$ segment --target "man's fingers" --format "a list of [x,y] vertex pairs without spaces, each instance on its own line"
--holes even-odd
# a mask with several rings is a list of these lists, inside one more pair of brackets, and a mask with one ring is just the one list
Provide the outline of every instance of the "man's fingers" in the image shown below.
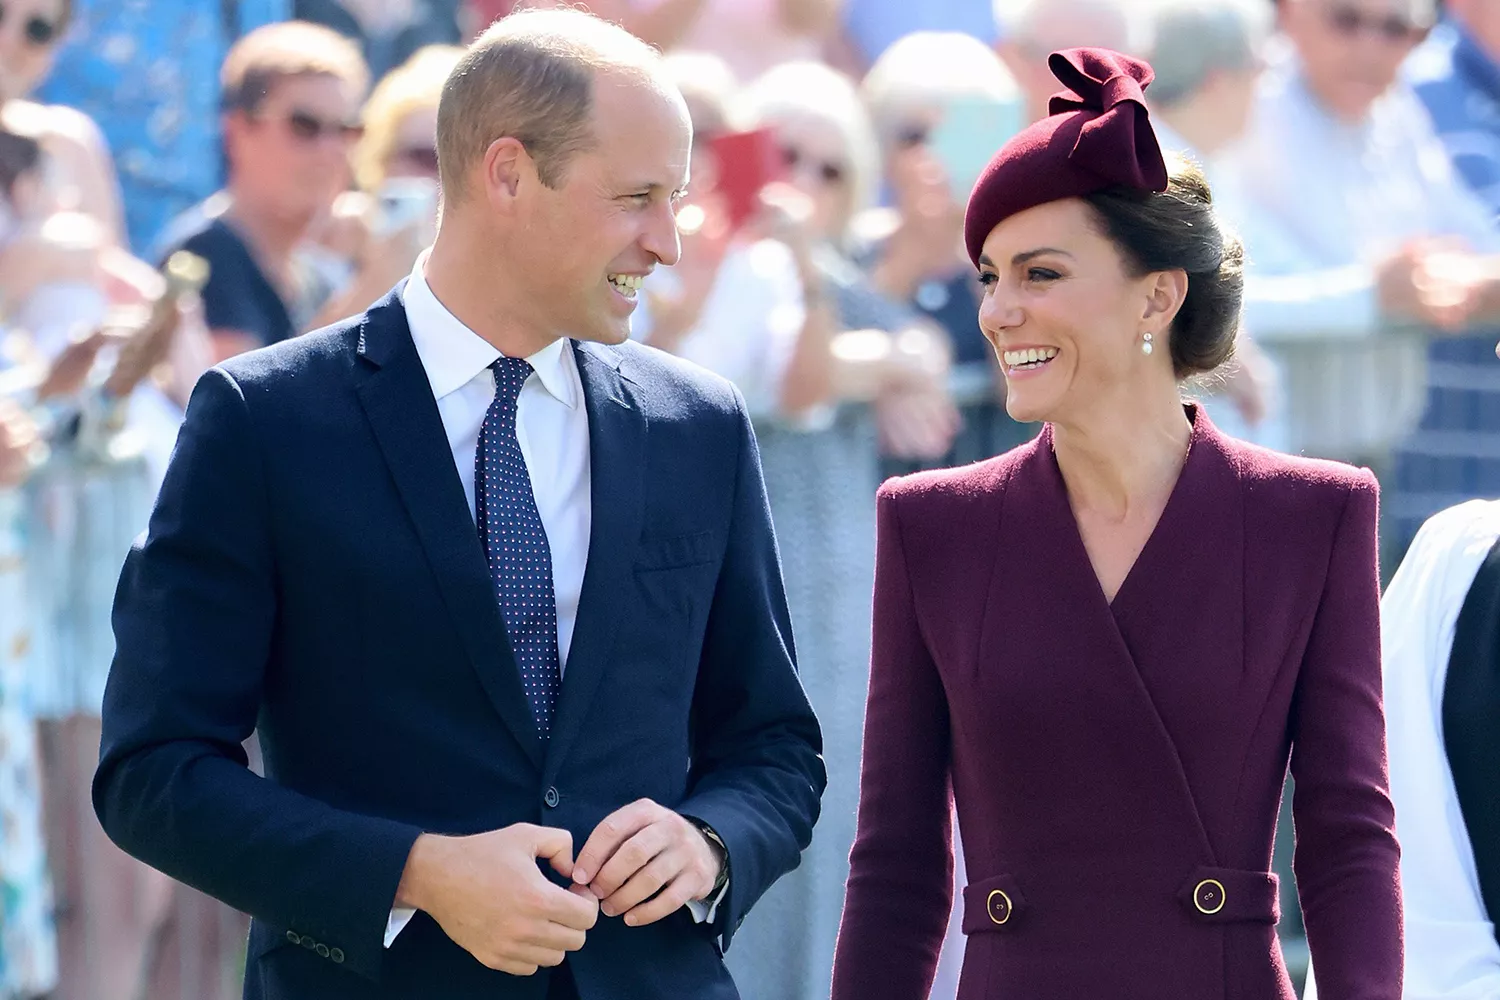
[[590,883],[610,860],[621,846],[652,821],[653,817],[649,808],[654,805],[647,800],[640,800],[622,808],[604,819],[592,833],[579,855],[571,876],[576,883]]
[[518,947],[522,946],[564,952],[579,951],[586,942],[586,930],[550,921],[544,921],[535,924],[527,934],[523,935],[517,943]]
[[619,848],[589,884],[597,897],[602,900],[611,897],[629,880],[651,863],[671,845],[673,831],[664,823],[655,823],[643,829],[623,844]]
[[591,894],[586,897],[569,889],[564,891],[548,882],[545,886],[544,899],[541,915],[553,923],[579,931],[587,931],[594,926],[598,919],[599,903]]
[[683,907],[694,895],[694,880],[685,874],[679,876],[674,880],[654,898],[631,909],[625,916],[625,923],[631,926],[645,926],[665,918]]
[[549,860],[554,870],[566,877],[570,877],[574,867],[572,850],[573,842],[571,833],[566,830],[537,826],[532,828],[533,834],[532,849],[536,858]]
[[672,852],[664,852],[627,879],[619,889],[601,899],[600,910],[607,916],[617,916],[625,913],[651,897],[678,876],[685,866],[687,860]]

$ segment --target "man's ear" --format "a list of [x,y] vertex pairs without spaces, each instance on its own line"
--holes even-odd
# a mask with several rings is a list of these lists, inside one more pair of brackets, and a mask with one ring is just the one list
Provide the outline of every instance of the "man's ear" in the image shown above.
[[482,186],[486,200],[498,209],[508,211],[519,195],[524,184],[535,182],[536,173],[530,157],[521,141],[512,137],[503,137],[491,143],[484,153],[478,179]]

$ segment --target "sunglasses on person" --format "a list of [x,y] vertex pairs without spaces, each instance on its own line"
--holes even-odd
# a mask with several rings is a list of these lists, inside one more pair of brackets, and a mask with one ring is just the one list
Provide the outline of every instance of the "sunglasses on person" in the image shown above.
[[782,150],[783,162],[789,171],[795,172],[805,165],[814,172],[824,183],[834,185],[842,183],[847,175],[847,170],[843,164],[832,161],[816,159],[791,146],[784,146]]
[[1326,20],[1339,34],[1351,39],[1364,34],[1372,34],[1389,43],[1407,43],[1415,40],[1425,33],[1423,28],[1409,18],[1397,14],[1377,15],[1367,13],[1354,6],[1343,4],[1332,4],[1325,8]]
[[282,122],[293,136],[300,141],[309,145],[317,142],[326,136],[348,140],[357,140],[363,133],[363,126],[357,123],[324,120],[312,113],[298,109],[294,109],[281,116],[256,116],[261,120],[273,120]]
[[926,145],[930,138],[931,131],[927,126],[913,125],[899,128],[895,134],[895,143],[897,147],[904,150]]
[[439,168],[437,149],[430,146],[414,146],[398,149],[392,158],[396,161],[405,163],[417,169],[436,174]]
[[[23,27],[23,33],[26,40],[32,47],[44,47],[56,40],[59,32],[59,26],[57,22],[47,20],[37,15],[33,15],[25,20]],[[0,3],[0,24],[3,24],[7,16],[7,7]]]

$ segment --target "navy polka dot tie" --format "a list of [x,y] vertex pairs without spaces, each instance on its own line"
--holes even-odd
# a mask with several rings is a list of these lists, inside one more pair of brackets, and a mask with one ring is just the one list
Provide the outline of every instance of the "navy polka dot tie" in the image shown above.
[[476,456],[476,518],[507,633],[539,733],[544,740],[548,738],[560,684],[557,618],[550,549],[516,432],[517,410],[520,391],[533,370],[525,359],[502,357],[490,366],[495,375],[496,393],[482,425]]

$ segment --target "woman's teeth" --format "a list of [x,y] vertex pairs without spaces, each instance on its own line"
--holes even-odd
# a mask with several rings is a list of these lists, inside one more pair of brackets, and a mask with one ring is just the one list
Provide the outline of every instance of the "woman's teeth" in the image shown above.
[[633,299],[644,283],[644,276],[636,275],[610,275],[608,279],[612,286],[622,295],[627,298]]
[[1058,348],[1035,348],[1023,350],[1007,351],[1003,352],[1003,360],[1006,367],[1012,369],[1023,370],[1040,367],[1057,356]]

